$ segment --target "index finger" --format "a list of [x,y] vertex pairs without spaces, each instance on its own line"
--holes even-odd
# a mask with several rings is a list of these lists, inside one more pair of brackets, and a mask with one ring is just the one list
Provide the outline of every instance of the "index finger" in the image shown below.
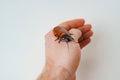
[[84,25],[85,21],[84,19],[72,19],[74,20],[70,20],[62,23],[57,26],[62,26],[63,27],[67,30],[69,30],[73,28],[77,28]]

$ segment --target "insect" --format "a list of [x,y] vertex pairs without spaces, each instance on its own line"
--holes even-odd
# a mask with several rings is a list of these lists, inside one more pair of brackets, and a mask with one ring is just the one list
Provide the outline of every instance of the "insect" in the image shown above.
[[60,40],[57,42],[61,43],[59,42],[63,41],[67,43],[73,40],[74,40],[71,36],[72,34],[67,31],[67,30],[62,27],[58,26],[57,26],[53,29],[53,33],[55,37],[57,37],[56,41],[57,40]]

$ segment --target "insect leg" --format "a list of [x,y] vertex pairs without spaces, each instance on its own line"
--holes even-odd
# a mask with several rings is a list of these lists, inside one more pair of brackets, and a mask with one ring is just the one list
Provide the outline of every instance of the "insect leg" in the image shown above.
[[58,36],[55,40],[55,41],[59,40],[59,38]]
[[58,42],[59,44],[61,42],[61,38]]
[[70,35],[73,35],[71,32]]

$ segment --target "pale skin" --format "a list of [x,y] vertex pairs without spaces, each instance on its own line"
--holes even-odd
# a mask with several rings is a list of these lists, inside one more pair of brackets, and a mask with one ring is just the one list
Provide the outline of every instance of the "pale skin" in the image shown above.
[[56,38],[53,33],[52,30],[45,35],[45,47],[46,63],[44,69],[42,73],[38,78],[38,80],[76,80],[76,76],[75,74],[79,64],[80,63],[81,53],[82,48],[83,48],[89,44],[91,40],[90,38],[93,34],[93,31],[91,29],[91,25],[89,24],[85,24],[85,20],[83,19],[73,19],[75,20],[70,20],[62,23],[58,25],[63,27],[67,30],[74,35],[71,36],[74,38],[74,41],[71,41],[67,43],[62,41],[59,44],[58,41],[55,41]]

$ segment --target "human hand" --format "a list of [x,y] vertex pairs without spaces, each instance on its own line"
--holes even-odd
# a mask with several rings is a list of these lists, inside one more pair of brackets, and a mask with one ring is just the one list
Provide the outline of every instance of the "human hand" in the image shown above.
[[[45,37],[45,44],[46,62],[45,71],[47,68],[47,72],[49,70],[54,74],[60,74],[58,73],[62,71],[64,72],[68,75],[65,75],[71,79],[74,75],[76,71],[79,64],[81,53],[81,49],[87,45],[89,42],[90,44],[90,37],[92,36],[93,32],[91,30],[91,25],[89,24],[84,25],[85,22],[84,19],[76,19],[72,20],[69,20],[71,21],[64,22],[58,25],[58,26],[62,26],[63,27],[71,33],[73,34],[72,36],[76,42],[72,41],[68,42],[68,43],[60,41],[62,42],[58,43],[58,41],[55,41],[56,37],[54,36],[53,31],[48,32]],[[77,42],[79,43],[76,43]]]

